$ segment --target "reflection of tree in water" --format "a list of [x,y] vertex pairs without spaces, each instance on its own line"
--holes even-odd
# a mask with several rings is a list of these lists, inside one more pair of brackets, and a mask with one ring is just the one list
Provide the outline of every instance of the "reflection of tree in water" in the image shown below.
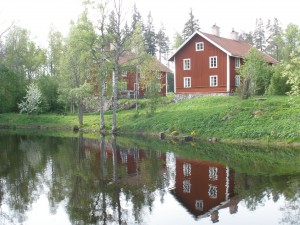
[[285,200],[285,206],[280,209],[283,213],[283,217],[280,222],[280,224],[289,225],[298,225],[300,220],[300,181],[295,179],[291,182],[289,182],[290,192],[291,193],[293,192],[297,194],[293,196],[290,197],[292,198],[287,197],[286,196],[287,200]]
[[280,198],[280,197],[284,198],[285,206],[280,209],[283,213],[283,217],[280,223],[283,224],[299,224],[300,218],[300,187],[299,176],[298,174],[287,176],[253,176],[245,174],[237,174],[236,179],[236,190],[239,195],[244,201],[248,209],[252,211],[256,210],[258,206],[264,205],[267,200],[273,200],[273,202],[277,202]]
[[[72,223],[77,224],[83,223],[86,224],[96,224],[100,223],[107,224],[127,224],[134,223],[143,224],[143,219],[146,209],[151,210],[155,196],[155,191],[164,187],[162,176],[158,173],[161,173],[162,163],[156,156],[153,151],[146,151],[146,157],[142,161],[138,162],[137,173],[134,178],[128,177],[125,167],[118,163],[117,157],[121,150],[117,147],[115,138],[113,136],[111,145],[112,149],[112,157],[109,161],[102,157],[100,162],[93,157],[86,157],[83,147],[79,145],[79,150],[81,157],[79,157],[74,171],[82,171],[74,177],[69,194],[69,201],[67,207]],[[104,142],[103,136],[100,143],[100,155],[105,155]]]

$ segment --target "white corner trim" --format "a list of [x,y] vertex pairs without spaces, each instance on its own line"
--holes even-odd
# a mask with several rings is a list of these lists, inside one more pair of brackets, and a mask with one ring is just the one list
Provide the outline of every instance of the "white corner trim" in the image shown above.
[[230,90],[230,57],[228,53],[227,55],[227,91],[229,94]]

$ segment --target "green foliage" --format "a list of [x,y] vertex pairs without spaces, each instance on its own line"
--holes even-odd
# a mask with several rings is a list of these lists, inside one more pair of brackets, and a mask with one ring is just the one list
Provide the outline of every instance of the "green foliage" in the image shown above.
[[200,30],[199,24],[199,20],[195,18],[195,15],[194,17],[192,9],[191,7],[189,14],[189,18],[187,22],[185,23],[184,28],[182,34],[183,39],[185,40],[191,36],[194,32]]
[[299,96],[300,94],[300,51],[300,46],[295,53],[291,54],[291,58],[290,62],[286,62],[284,65],[284,67],[283,76],[287,79],[287,83],[291,85],[291,89],[289,93],[289,95],[294,96]]
[[[196,133],[195,137],[199,138],[216,137],[221,139],[229,139],[238,141],[249,140],[258,140],[268,144],[280,141],[285,143],[300,142],[299,123],[300,125],[299,108],[291,107],[288,101],[289,97],[285,96],[268,96],[266,100],[262,101],[258,101],[252,98],[242,101],[237,97],[204,97],[183,101],[176,103],[171,103],[169,97],[164,97],[158,98],[156,112],[150,116],[146,113],[150,111],[149,100],[145,99],[139,100],[139,104],[144,106],[139,108],[138,116],[135,109],[118,111],[118,121],[122,132],[144,132],[152,133],[165,132],[170,134],[175,130],[180,134],[184,135],[190,134],[192,130]],[[69,127],[76,124],[76,116],[40,115],[33,120],[25,115],[13,114],[2,114],[0,117],[0,124],[8,125],[29,124],[45,125],[55,127]],[[85,116],[84,129],[90,130],[94,130],[99,127],[99,116],[90,114]],[[104,117],[107,122],[107,126],[111,126],[111,111],[108,111]],[[295,105],[300,105],[300,97],[294,97]]]
[[41,91],[42,95],[42,99],[41,110],[43,112],[58,112],[62,111],[63,107],[61,103],[58,102],[59,94],[58,90],[59,86],[59,84],[57,78],[53,76],[45,75],[41,75],[43,76],[40,76],[37,82],[38,86]]
[[5,66],[2,64],[0,64],[0,113],[13,112],[17,112],[17,103],[21,101],[22,98],[25,94],[25,83],[21,75],[10,70]]
[[153,56],[155,55],[156,51],[156,36],[153,23],[153,19],[151,15],[151,12],[149,12],[148,17],[147,24],[145,26],[144,35],[145,45],[145,49],[147,53]]
[[287,84],[288,77],[283,76],[284,66],[280,65],[278,65],[274,67],[274,73],[271,79],[270,84],[268,88],[267,93],[269,95],[286,95],[291,89],[291,85],[289,84]]
[[271,79],[272,74],[272,70],[270,66],[266,63],[261,52],[254,48],[251,48],[247,54],[244,59],[244,63],[238,70],[243,79],[241,87],[242,89],[242,98],[247,98],[254,95],[260,95],[264,94],[268,87]]

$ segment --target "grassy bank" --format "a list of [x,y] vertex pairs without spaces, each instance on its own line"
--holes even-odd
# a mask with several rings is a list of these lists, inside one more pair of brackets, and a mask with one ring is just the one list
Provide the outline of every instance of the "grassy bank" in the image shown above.
[[[261,99],[252,98],[247,100],[242,100],[237,97],[215,97],[205,97],[174,103],[170,103],[170,98],[164,98],[160,99],[157,105],[157,111],[153,114],[149,113],[150,109],[146,100],[141,100],[138,112],[134,109],[126,110],[120,110],[118,113],[118,127],[121,132],[135,132],[152,133],[165,132],[166,134],[193,135],[200,138],[215,137],[230,140],[262,140],[267,142],[278,141],[287,143],[300,142],[300,98],[294,99],[292,106],[288,97],[279,96],[272,96]],[[53,128],[63,128],[70,129],[78,124],[76,115],[31,115],[9,114],[0,114],[0,125],[21,126],[38,126]],[[99,123],[99,114],[86,114],[84,117],[84,124],[83,129],[91,131],[98,131]],[[111,127],[111,112],[106,112],[105,118],[108,129]]]

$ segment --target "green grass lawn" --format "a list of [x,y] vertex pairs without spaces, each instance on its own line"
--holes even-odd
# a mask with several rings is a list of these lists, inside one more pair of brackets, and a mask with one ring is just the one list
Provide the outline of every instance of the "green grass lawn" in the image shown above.
[[[192,133],[201,138],[214,137],[233,140],[250,139],[272,141],[282,141],[287,143],[296,142],[300,142],[300,98],[294,99],[294,104],[290,104],[289,97],[279,96],[268,96],[265,100],[259,101],[255,98],[243,100],[236,96],[224,97],[212,96],[214,97],[204,97],[187,100],[176,103],[170,103],[170,98],[160,98],[155,113],[151,114],[147,100],[141,100],[139,103],[139,110],[132,109],[119,111],[117,119],[119,130],[123,132],[133,132],[154,133],[163,132],[170,134],[175,131],[182,135],[189,135]],[[0,114],[0,125],[38,125],[52,127],[62,127],[70,129],[78,124],[76,115],[56,115],[52,114],[40,115]],[[99,114],[85,114],[83,129],[91,131],[99,131]],[[107,130],[110,130],[111,124],[112,114],[108,111],[105,116]]]

